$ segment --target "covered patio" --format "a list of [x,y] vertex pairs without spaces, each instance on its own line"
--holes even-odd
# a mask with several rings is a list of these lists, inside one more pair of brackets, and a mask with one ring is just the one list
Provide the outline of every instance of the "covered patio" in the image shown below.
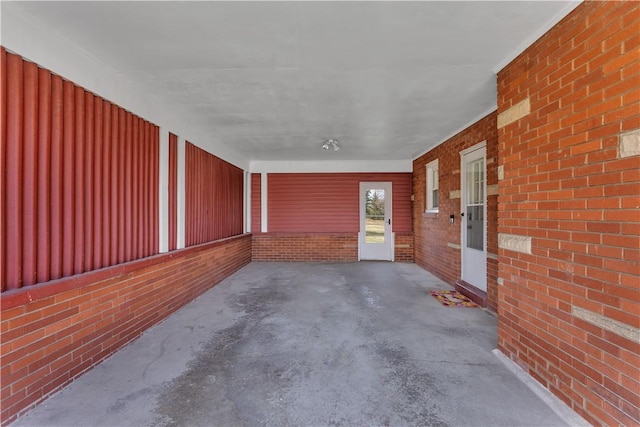
[[324,264],[312,263],[272,263],[252,262],[180,310],[17,421],[13,426],[200,425],[408,425],[459,426],[467,425],[550,426],[579,425],[581,421],[547,392],[547,402],[533,392],[493,351],[497,346],[496,316],[481,308],[449,308],[430,297],[429,290],[450,289],[447,284],[414,264],[374,262]]

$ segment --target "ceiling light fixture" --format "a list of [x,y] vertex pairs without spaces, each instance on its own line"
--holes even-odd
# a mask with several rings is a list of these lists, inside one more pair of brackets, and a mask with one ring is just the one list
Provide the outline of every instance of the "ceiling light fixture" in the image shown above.
[[339,141],[335,139],[330,139],[326,141],[322,144],[322,149],[326,151],[331,147],[332,147],[334,152],[340,150]]

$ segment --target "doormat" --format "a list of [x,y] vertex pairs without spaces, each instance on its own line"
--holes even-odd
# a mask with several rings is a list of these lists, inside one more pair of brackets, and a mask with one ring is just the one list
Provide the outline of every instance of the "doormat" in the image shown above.
[[451,291],[447,290],[443,291],[435,291],[431,290],[430,294],[443,305],[449,307],[477,307],[477,304],[476,304],[468,298],[462,294],[456,291]]

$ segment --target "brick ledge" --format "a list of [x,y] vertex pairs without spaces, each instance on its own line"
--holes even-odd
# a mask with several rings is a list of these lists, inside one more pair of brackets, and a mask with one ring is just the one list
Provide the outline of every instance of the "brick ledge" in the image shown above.
[[188,247],[186,248],[158,254],[143,258],[87,272],[61,278],[5,292],[0,295],[0,312],[67,291],[80,288],[119,276],[126,275],[138,270],[168,261],[176,257],[181,257],[189,255],[240,239],[251,238],[251,233],[247,233]]

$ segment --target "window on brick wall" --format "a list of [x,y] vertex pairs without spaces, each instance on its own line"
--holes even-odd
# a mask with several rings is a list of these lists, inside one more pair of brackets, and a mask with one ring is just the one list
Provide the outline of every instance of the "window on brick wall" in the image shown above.
[[426,212],[439,212],[439,173],[438,160],[436,159],[426,165]]

